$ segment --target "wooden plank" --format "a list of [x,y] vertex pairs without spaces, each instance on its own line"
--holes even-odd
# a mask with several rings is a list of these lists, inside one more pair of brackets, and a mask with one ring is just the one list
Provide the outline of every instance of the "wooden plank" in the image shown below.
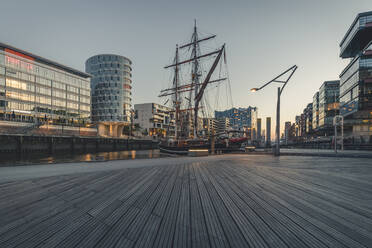
[[219,196],[216,190],[211,182],[209,177],[205,173],[201,173],[202,171],[199,170],[201,177],[206,188],[210,198],[218,217],[222,227],[230,245],[230,246],[235,247],[248,247],[248,244],[240,230],[236,224],[232,219],[227,208]]
[[210,244],[206,224],[205,218],[202,206],[197,183],[196,181],[195,172],[193,168],[196,163],[195,162],[190,170],[190,204],[191,234],[192,247],[210,247]]
[[193,166],[195,177],[197,183],[201,201],[202,206],[205,217],[207,229],[211,246],[214,247],[230,247],[229,243],[225,234],[223,230],[222,225],[217,214],[212,202],[212,200],[209,195],[203,182],[201,174],[199,170],[199,166]]
[[190,165],[186,165],[184,168],[184,174],[182,178],[182,182],[179,208],[176,223],[175,230],[174,239],[173,243],[174,247],[181,247],[179,248],[191,247],[191,236],[190,205]]
[[282,157],[275,161],[270,157],[238,156],[203,157],[198,161],[157,166],[85,173],[19,181],[0,184],[0,204],[0,247],[184,247],[351,247],[369,247],[372,242],[372,211],[367,204],[372,203],[371,189],[372,181],[372,167],[353,162],[352,166],[346,161],[325,166],[313,163],[311,159],[303,159]]
[[[313,218],[294,206],[292,206],[292,202],[283,201],[283,199],[272,194],[271,190],[267,190],[263,191],[254,186],[250,184],[251,187],[256,188],[254,192],[260,192],[259,196],[264,197],[265,201],[270,202],[270,206],[275,206],[275,208],[271,207],[270,210],[273,211],[277,208],[284,212],[288,216],[296,223],[301,223],[301,226],[306,227],[306,231],[295,231],[296,235],[301,235],[302,241],[307,242],[312,245],[316,242],[322,241],[326,243],[331,246],[339,247],[344,246],[354,246],[358,248],[359,244],[349,239],[330,226]],[[260,188],[265,187],[272,182],[267,181],[261,183],[259,178],[256,173],[254,177]],[[249,175],[241,170],[236,175],[246,178],[244,180],[246,181],[250,180],[246,177],[252,177],[252,175]],[[306,236],[307,232],[309,232],[316,237],[320,238],[317,240],[313,240],[311,236]]]
[[[249,199],[237,188],[231,185],[231,175],[225,174],[220,170],[216,168],[213,168],[213,172],[216,178],[215,183],[219,185],[220,189],[223,189],[233,202],[236,206],[243,214],[246,218],[249,223],[246,227],[250,229],[256,230],[257,233],[260,234],[262,239],[271,247],[285,247],[289,245],[295,247],[300,247],[306,245],[298,239],[293,236],[285,242],[283,237],[283,233],[276,233],[275,230],[287,231],[286,234],[290,233],[280,226],[277,225],[275,229],[271,228],[272,224],[264,221],[261,215],[262,213],[251,207]],[[210,176],[212,171],[208,171]]]
[[152,245],[155,239],[161,222],[161,218],[158,216],[151,214],[141,234],[137,240],[135,246],[133,247],[142,248],[149,248],[153,247]]
[[177,175],[171,195],[169,196],[169,200],[157,234],[154,242],[152,247],[173,247],[173,239],[176,223],[179,205],[180,191],[181,193],[182,178],[184,170],[183,165],[182,168],[183,169],[175,171]]

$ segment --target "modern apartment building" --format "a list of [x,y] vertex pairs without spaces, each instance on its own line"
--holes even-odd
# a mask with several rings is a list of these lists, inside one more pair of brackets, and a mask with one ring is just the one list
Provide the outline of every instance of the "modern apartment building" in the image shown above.
[[98,130],[100,135],[120,137],[122,134],[124,126],[132,124],[132,95],[131,91],[132,87],[132,64],[131,60],[123,56],[112,54],[100,54],[89,58],[86,62],[86,72],[92,75],[91,81],[92,101],[92,113],[91,117],[93,122],[98,123]]
[[210,137],[213,133],[213,131],[216,135],[217,131],[217,120],[213,118],[203,118],[202,120],[203,126],[201,130],[202,130],[202,135],[208,137]]
[[224,117],[226,118],[221,117],[216,120],[217,133],[223,133],[227,131],[228,131],[231,126],[230,122],[230,118]]
[[90,112],[90,75],[88,74],[31,53],[0,42],[0,119],[4,120],[28,122],[47,122],[51,124],[79,124],[89,122]]
[[141,104],[134,104],[134,124],[138,124],[140,128],[146,131],[149,136],[166,137],[174,137],[175,133],[175,122],[174,113],[173,109],[169,108],[169,107],[154,103],[145,103]]
[[340,75],[340,113],[344,118],[344,128],[345,136],[350,137],[357,138],[361,140],[369,140],[372,135],[372,42],[372,11],[369,12],[359,13],[356,17],[340,43],[340,57],[346,59],[352,59]]

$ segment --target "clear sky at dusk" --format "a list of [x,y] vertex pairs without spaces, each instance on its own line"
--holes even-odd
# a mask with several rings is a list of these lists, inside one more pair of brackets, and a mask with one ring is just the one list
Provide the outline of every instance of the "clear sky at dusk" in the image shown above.
[[228,59],[234,105],[238,107],[257,106],[259,110],[259,117],[271,116],[275,122],[276,87],[272,86],[256,93],[250,93],[250,88],[259,86],[284,70],[295,64],[299,67],[282,95],[282,121],[294,121],[295,115],[301,113],[321,85],[323,81],[338,79],[340,73],[349,60],[339,59],[339,43],[358,12],[372,11],[372,0],[282,0],[230,1],[212,0],[204,1],[190,0],[186,1],[170,0],[137,1],[85,0],[42,0],[2,0],[1,5],[0,26],[1,32],[0,41],[84,71],[85,60],[93,55],[101,53],[116,53],[130,58],[133,62],[133,103],[152,102],[161,102],[157,96],[161,88],[167,84],[163,66],[169,63],[173,55],[175,44],[188,40],[192,32],[193,22],[196,18],[202,31],[218,35],[218,42],[227,44]]

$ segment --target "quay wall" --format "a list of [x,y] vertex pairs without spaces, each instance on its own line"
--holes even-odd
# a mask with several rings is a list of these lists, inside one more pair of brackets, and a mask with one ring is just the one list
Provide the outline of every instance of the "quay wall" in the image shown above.
[[127,139],[113,138],[91,137],[52,136],[19,135],[4,134],[0,134],[0,154],[9,153],[15,153],[19,154],[26,153],[34,153],[32,152],[51,154],[58,152],[80,153],[91,152],[105,152],[114,151],[137,150],[143,150],[158,149],[158,143],[150,140],[141,140]]

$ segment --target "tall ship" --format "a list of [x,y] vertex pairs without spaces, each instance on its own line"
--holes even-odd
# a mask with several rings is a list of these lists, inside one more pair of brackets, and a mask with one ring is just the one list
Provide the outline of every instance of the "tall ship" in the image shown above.
[[[215,129],[213,125],[206,130],[208,120],[213,120],[214,110],[222,105],[225,107],[232,105],[231,89],[226,60],[226,51],[225,44],[215,46],[211,46],[210,43],[215,42],[216,35],[204,35],[199,32],[195,21],[192,35],[190,40],[181,45],[176,45],[174,58],[171,64],[164,67],[172,73],[171,82],[169,87],[160,91],[159,97],[166,98],[164,103],[171,106],[174,112],[175,128],[173,135],[167,137],[161,141],[160,147],[162,151],[167,152],[184,153],[191,149],[199,148],[212,150],[217,149],[225,149],[229,147],[240,146],[242,142],[246,141],[246,138],[239,138],[231,139],[226,131],[219,133]],[[205,52],[204,48],[210,50]]]

